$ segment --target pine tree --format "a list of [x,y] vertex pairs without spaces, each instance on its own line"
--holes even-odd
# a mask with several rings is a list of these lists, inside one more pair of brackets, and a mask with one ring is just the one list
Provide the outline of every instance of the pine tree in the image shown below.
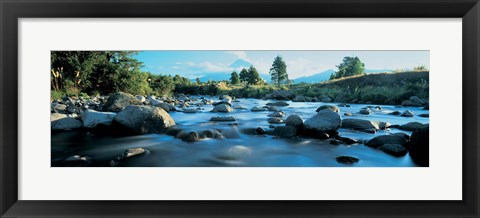
[[270,68],[270,73],[272,80],[272,82],[278,86],[283,83],[288,83],[289,79],[288,80],[287,66],[282,57],[278,56],[274,59],[272,66],[272,68]]
[[363,62],[361,62],[359,58],[355,56],[351,56],[353,57],[344,57],[342,61],[343,62],[338,65],[337,64],[338,71],[333,74],[330,76],[330,80],[336,79],[349,76],[366,74],[365,73],[365,66]]
[[231,77],[230,80],[231,84],[235,84],[233,85],[240,83],[240,79],[239,76],[236,71],[234,71],[231,73]]

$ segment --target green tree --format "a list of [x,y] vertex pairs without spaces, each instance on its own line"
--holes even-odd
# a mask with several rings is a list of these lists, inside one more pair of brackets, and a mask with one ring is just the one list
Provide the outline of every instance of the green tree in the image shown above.
[[274,59],[271,69],[270,67],[270,73],[272,81],[272,82],[278,86],[283,83],[287,83],[289,82],[287,70],[287,66],[282,57],[278,56]]
[[357,57],[355,56],[351,56],[353,57],[344,57],[342,61],[339,65],[335,66],[339,69],[335,73],[330,76],[330,80],[336,79],[349,76],[366,74],[365,73],[365,66],[363,62]]
[[196,80],[197,85],[200,85],[201,83],[200,79],[197,77]]
[[167,96],[171,94],[175,87],[175,85],[173,79],[170,75],[156,75],[150,74],[150,86],[152,90],[152,92],[156,95],[163,96]]
[[240,81],[245,83],[249,82],[248,81],[249,74],[247,69],[243,68],[240,73],[239,76]]
[[240,79],[239,76],[236,71],[233,71],[231,74],[230,80],[231,84],[235,84],[233,85],[240,83]]
[[260,77],[258,72],[254,66],[250,66],[249,70],[248,68],[247,79],[247,84],[256,85],[254,84],[258,84],[263,80]]

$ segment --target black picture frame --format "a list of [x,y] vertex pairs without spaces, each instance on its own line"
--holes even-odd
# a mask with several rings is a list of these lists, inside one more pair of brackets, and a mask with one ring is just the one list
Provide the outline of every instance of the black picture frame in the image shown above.
[[[479,217],[479,165],[478,132],[479,105],[480,17],[480,5],[478,0],[242,0],[120,0],[116,1],[102,0],[0,0],[1,28],[0,120],[0,182],[0,217],[238,217],[362,217]],[[17,150],[18,138],[18,22],[18,18],[86,18],[180,17],[210,17],[222,19],[226,17],[291,18],[298,17],[307,18],[320,17],[419,18],[462,18],[463,50],[462,95],[463,105],[463,201],[457,201],[22,201],[18,200],[18,154]]]

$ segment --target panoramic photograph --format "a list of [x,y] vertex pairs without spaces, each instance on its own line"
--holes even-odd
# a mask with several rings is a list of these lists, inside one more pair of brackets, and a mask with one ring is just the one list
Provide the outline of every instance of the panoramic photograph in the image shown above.
[[51,167],[429,167],[429,96],[430,52],[426,50],[314,50],[146,50],[142,51],[51,51],[50,77]]

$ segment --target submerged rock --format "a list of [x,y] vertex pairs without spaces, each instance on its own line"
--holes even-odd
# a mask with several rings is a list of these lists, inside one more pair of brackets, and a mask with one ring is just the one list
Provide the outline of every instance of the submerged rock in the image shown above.
[[367,115],[371,114],[373,112],[369,109],[368,108],[364,109],[361,109],[359,112],[360,114]]
[[293,126],[276,126],[273,131],[273,135],[283,138],[289,138],[293,137],[297,135],[297,128]]
[[346,164],[350,164],[348,165],[354,164],[360,161],[358,160],[360,159],[350,156],[339,156],[335,158],[338,163]]
[[265,104],[268,106],[288,106],[289,104],[285,102],[281,101],[277,101],[279,102],[272,102]]
[[267,111],[269,110],[266,108],[261,107],[257,106],[254,106],[251,110],[252,112]]
[[403,146],[398,144],[385,144],[379,147],[378,148],[378,149],[383,151],[388,154],[398,157],[404,156],[408,153],[407,149]]
[[352,144],[356,144],[360,142],[357,140],[345,137],[343,137],[338,135],[335,137],[338,141],[339,140],[349,145]]
[[266,122],[274,124],[284,123],[284,122],[281,118],[277,117],[273,117],[266,120],[268,121]]
[[392,134],[390,135],[386,135],[378,136],[366,142],[366,145],[370,147],[377,148],[386,144],[396,144],[403,145],[409,140],[400,134]]
[[219,116],[217,117],[211,117],[210,121],[224,122],[233,121],[233,122],[237,120],[232,116]]
[[389,113],[392,115],[399,115],[402,113],[398,111],[394,111],[394,112]]
[[285,116],[285,112],[280,111],[276,111],[278,112],[275,112],[271,114],[267,115],[270,117],[284,117]]
[[237,145],[230,148],[218,155],[217,156],[218,158],[226,160],[240,160],[245,158],[246,157],[251,155],[252,153],[252,149],[249,148],[241,145]]
[[157,107],[147,106],[129,106],[120,112],[115,116],[114,121],[129,130],[133,133],[140,134],[156,133],[161,132],[167,129],[167,128],[175,125],[174,121],[167,112],[162,109]]

